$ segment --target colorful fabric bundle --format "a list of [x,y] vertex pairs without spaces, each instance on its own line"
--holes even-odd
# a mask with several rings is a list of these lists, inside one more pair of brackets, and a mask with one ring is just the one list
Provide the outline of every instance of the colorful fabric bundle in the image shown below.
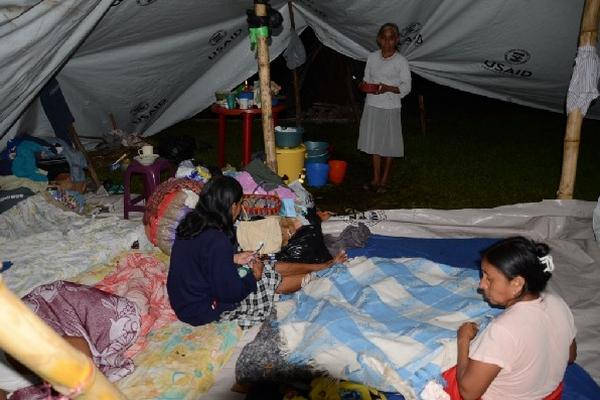
[[146,234],[151,243],[160,248],[165,254],[170,255],[171,247],[175,238],[176,229],[180,221],[192,207],[187,198],[189,193],[193,193],[198,194],[204,185],[200,182],[184,178],[175,178],[167,181],[158,186],[155,192],[150,196],[143,219],[146,230]]
[[245,194],[244,194],[242,198],[242,204],[245,214],[250,217],[259,216],[278,215],[281,208],[281,201],[279,197],[274,195]]
[[76,191],[70,190],[64,190],[50,189],[46,191],[47,197],[50,201],[61,208],[67,211],[72,211],[81,214],[84,212],[84,208],[86,203],[84,196],[80,193]]

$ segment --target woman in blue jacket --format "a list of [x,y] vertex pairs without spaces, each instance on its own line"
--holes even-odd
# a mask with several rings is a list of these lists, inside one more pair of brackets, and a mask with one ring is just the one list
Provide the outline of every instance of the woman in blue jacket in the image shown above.
[[228,320],[235,319],[242,328],[246,328],[265,319],[270,314],[274,293],[291,293],[313,278],[312,273],[346,261],[348,256],[342,251],[329,261],[313,264],[281,262],[265,266],[255,253],[250,251],[236,253],[234,222],[240,214],[242,207],[241,202],[243,193],[241,185],[233,177],[215,176],[202,188],[197,205],[180,223],[172,250],[167,285],[171,305],[179,319],[192,325],[200,325],[223,319]]
[[[223,176],[216,176],[204,186],[195,209],[188,213],[177,228],[177,235],[172,250],[167,285],[171,305],[180,320],[193,325],[200,325],[218,320],[221,313],[235,309],[240,302],[257,289],[257,281],[262,277],[263,265],[252,252],[236,253],[235,243],[234,222],[241,212],[242,187],[234,178]],[[243,265],[251,266],[251,273],[241,274],[239,268]]]

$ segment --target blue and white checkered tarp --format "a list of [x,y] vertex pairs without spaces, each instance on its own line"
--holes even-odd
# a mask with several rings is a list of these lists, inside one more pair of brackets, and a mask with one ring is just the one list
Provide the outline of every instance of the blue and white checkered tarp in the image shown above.
[[326,371],[333,377],[362,383],[384,391],[400,392],[408,399],[416,397],[430,380],[441,382],[441,372],[456,364],[456,330],[465,321],[477,321],[482,329],[499,310],[491,308],[477,291],[480,271],[452,267],[420,258],[387,259],[358,257],[349,261],[346,266],[337,265],[325,271],[320,278],[312,281],[302,290],[277,304],[277,322],[289,363],[309,364],[317,369]]

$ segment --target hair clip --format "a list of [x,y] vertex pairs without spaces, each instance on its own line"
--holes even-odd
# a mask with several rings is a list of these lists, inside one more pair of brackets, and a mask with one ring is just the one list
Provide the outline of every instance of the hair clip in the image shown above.
[[551,255],[547,255],[542,257],[538,257],[539,261],[544,265],[545,265],[543,272],[547,272],[550,273],[554,271],[555,267],[553,261],[553,259]]

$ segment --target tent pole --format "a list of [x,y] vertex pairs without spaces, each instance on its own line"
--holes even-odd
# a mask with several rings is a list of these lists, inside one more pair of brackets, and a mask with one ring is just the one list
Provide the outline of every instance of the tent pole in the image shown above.
[[[572,199],[573,195],[576,176],[581,133],[581,127],[584,116],[579,109],[574,109],[568,116],[563,148],[563,160],[561,178],[557,195],[557,199]],[[579,47],[587,45],[591,45],[595,47],[598,37],[598,27],[600,7],[600,0],[586,0],[581,25],[579,40]]]
[[87,152],[82,144],[73,124],[71,124],[68,129],[68,133],[76,148],[78,151],[82,152],[87,161],[88,167],[87,167],[90,173],[91,177],[93,181],[96,186],[95,190],[98,190],[101,186],[101,184],[94,167],[91,158]]
[[355,122],[360,122],[360,112],[357,106],[356,98],[354,92],[356,86],[353,80],[351,67],[349,62],[346,59],[345,63],[346,67],[346,86],[349,98],[350,104]]
[[426,134],[426,112],[424,95],[419,93],[418,97],[418,101],[420,120],[421,133],[424,135]]
[[[259,69],[260,89],[261,97],[262,119],[263,134],[267,165],[271,170],[277,173],[277,164],[276,155],[272,114],[272,104],[270,84],[270,66],[268,44],[268,38],[261,35],[257,39],[258,65]],[[267,4],[262,4],[255,1],[255,12],[258,17],[267,17]]]
[[96,368],[91,359],[73,347],[36,315],[14,294],[8,289],[0,274],[0,347],[17,360],[39,376],[50,383],[58,392],[71,398],[84,399],[101,399],[105,400],[120,399],[126,400],[122,393],[108,381],[106,377]]
[[[302,122],[301,119],[301,108],[300,91],[300,87],[298,74],[297,67],[292,70],[294,90],[295,105],[296,123],[296,127],[301,127]],[[295,31],[295,23],[293,9],[292,1],[288,1],[288,6],[291,28],[292,31]]]

